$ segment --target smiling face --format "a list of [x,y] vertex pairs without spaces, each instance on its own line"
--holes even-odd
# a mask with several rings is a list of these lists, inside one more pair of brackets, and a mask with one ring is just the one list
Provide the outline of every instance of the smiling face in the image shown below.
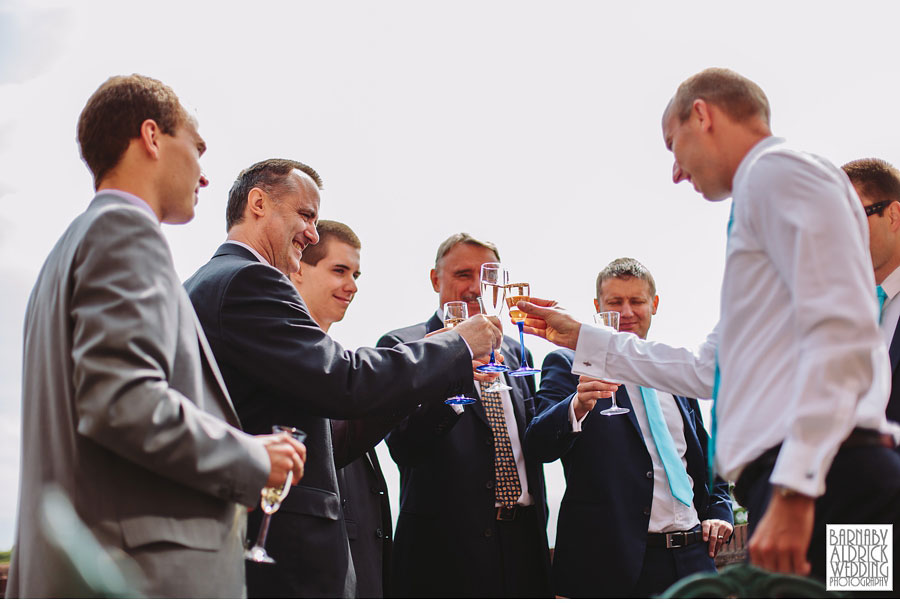
[[288,276],[299,270],[302,251],[306,246],[316,244],[319,239],[316,229],[320,199],[317,184],[307,175],[295,169],[287,178],[284,185],[270,195],[259,189],[252,189],[251,198],[258,191],[262,193],[262,203],[265,208],[258,222],[259,245],[254,245],[273,266]]
[[604,280],[601,285],[595,305],[598,312],[609,311],[616,311],[620,313],[619,331],[635,333],[640,339],[646,339],[651,323],[652,317],[657,311],[659,300],[658,295],[651,296],[649,283],[641,278],[633,277],[618,277]]
[[439,293],[440,308],[448,301],[463,301],[467,303],[469,317],[481,313],[477,299],[481,295],[480,286],[480,277],[481,264],[499,261],[493,251],[480,245],[465,243],[457,243],[439,260],[436,268],[431,270],[431,279],[435,292]]
[[666,148],[674,154],[674,160],[672,177],[675,184],[685,180],[692,183],[695,190],[708,200],[715,201],[727,198],[731,192],[731,177],[724,168],[722,155],[716,149],[711,131],[711,106],[700,100],[696,100],[688,119],[682,122],[674,110],[667,109],[663,117],[663,134]]
[[194,208],[198,201],[199,189],[208,185],[208,180],[202,175],[199,160],[206,148],[205,142],[199,135],[196,122],[190,118],[185,118],[176,128],[174,135],[161,134],[159,138],[161,167],[159,185],[159,192],[161,221],[170,224],[186,223],[194,217]]
[[307,306],[312,316],[322,329],[327,331],[333,323],[342,320],[358,289],[356,281],[360,275],[360,249],[330,237],[318,245],[326,245],[326,253],[315,266],[301,262],[299,271],[291,274],[291,279]]

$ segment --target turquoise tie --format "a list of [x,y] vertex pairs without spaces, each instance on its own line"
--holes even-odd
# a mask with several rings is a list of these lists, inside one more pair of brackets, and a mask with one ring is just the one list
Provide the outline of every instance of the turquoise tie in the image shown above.
[[876,285],[876,292],[879,304],[879,312],[878,314],[879,324],[882,322],[884,306],[888,296],[884,290],[881,285]]
[[679,455],[676,450],[675,445],[664,418],[658,399],[657,392],[653,388],[640,387],[641,392],[651,433],[666,473],[672,495],[686,506],[691,506],[693,498],[693,493],[688,475]]
[[[708,483],[710,492],[713,491],[715,483],[715,459],[717,428],[717,403],[719,388],[721,380],[718,357],[718,349],[716,349],[715,364],[714,383],[712,396],[711,423],[707,449],[708,457]],[[727,234],[729,238],[733,224],[734,218],[734,201],[732,200],[727,228]]]

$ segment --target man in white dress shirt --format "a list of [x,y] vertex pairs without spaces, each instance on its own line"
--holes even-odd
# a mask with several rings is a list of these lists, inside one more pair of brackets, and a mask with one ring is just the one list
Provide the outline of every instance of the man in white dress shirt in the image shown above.
[[900,423],[900,383],[894,384],[894,380],[900,378],[900,370],[896,370],[900,362],[900,341],[897,337],[896,328],[900,319],[900,302],[896,301],[900,288],[900,170],[884,160],[872,158],[853,161],[842,166],[859,196],[868,219],[870,237],[869,242],[874,272],[879,309],[880,330],[889,351],[893,375],[891,392],[886,411],[888,420]]
[[885,419],[890,365],[876,320],[866,218],[847,176],[823,158],[789,149],[770,133],[768,100],[757,84],[727,69],[707,69],[683,82],[662,115],[665,144],[674,154],[673,181],[687,180],[710,202],[733,197],[718,325],[697,351],[676,348],[580,324],[561,312],[529,304],[519,306],[530,312],[528,331],[575,350],[575,370],[594,377],[610,376],[679,394],[715,400],[712,436],[717,438],[715,457],[719,474],[737,483],[755,531],[750,542],[751,561],[769,570],[825,577],[825,528],[828,523],[892,523],[900,519],[900,457],[889,447],[891,427]]

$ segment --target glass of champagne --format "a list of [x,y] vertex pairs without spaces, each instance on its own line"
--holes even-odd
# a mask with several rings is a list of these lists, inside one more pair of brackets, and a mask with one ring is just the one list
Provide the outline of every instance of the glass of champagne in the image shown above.
[[[478,300],[483,314],[499,317],[504,305],[508,275],[499,263],[486,263],[481,266],[481,295]],[[494,349],[492,344],[489,363],[476,368],[477,371],[484,373],[497,373],[509,371],[509,367],[496,362]]]
[[526,313],[518,309],[516,304],[521,301],[530,301],[530,285],[527,283],[511,283],[506,285],[506,301],[509,311],[511,319],[517,324],[520,337],[521,356],[520,367],[510,372],[510,376],[522,377],[540,373],[539,369],[528,366],[525,352],[524,337],[524,322],[526,317]]
[[[261,507],[265,516],[261,524],[256,542],[253,547],[244,552],[244,558],[252,562],[274,564],[275,560],[269,556],[265,549],[265,543],[272,514],[277,511],[290,490],[292,479],[292,471],[288,473],[284,485],[275,487],[266,487],[261,490]],[[291,426],[274,425],[272,429],[272,433],[287,433],[296,440],[302,443],[306,440],[306,433]]]
[[[451,301],[444,304],[443,311],[443,320],[444,326],[452,328],[468,318],[468,307],[466,302],[460,301]],[[459,394],[445,400],[445,404],[470,404],[476,402],[476,399],[463,394]]]
[[[596,313],[593,318],[596,324],[611,327],[618,332],[620,313],[613,311]],[[616,402],[615,392],[611,392],[611,399],[612,403],[611,407],[600,411],[600,414],[608,416],[629,413],[630,409],[619,407]],[[607,379],[601,379],[601,381],[621,386],[620,382]]]

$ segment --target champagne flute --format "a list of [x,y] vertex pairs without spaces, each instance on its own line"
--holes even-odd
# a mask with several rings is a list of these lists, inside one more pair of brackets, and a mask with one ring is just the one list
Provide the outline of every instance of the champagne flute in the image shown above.
[[[252,562],[274,564],[275,560],[269,556],[265,549],[265,543],[272,514],[278,510],[290,490],[292,479],[292,471],[289,471],[284,485],[275,487],[264,487],[261,491],[261,508],[265,515],[260,527],[257,540],[253,547],[244,551],[244,558]],[[287,433],[296,440],[302,443],[306,440],[306,433],[291,426],[274,425],[272,429],[272,433]]]
[[[615,311],[608,311],[595,314],[593,318],[596,324],[611,327],[618,332],[620,313]],[[611,392],[611,399],[612,403],[611,407],[600,411],[600,414],[608,416],[623,414],[630,412],[630,409],[619,407],[616,402],[615,392]],[[620,382],[607,379],[601,379],[601,381],[621,386]]]
[[[486,263],[481,266],[481,295],[478,300],[483,314],[499,317],[504,305],[508,275],[499,263]],[[478,366],[476,370],[483,373],[497,373],[509,371],[509,367],[496,362],[494,349],[492,344],[489,364]]]
[[[445,303],[443,309],[443,322],[445,327],[454,327],[468,318],[468,307],[466,302],[460,301],[451,301]],[[476,402],[476,399],[460,393],[445,400],[445,404],[470,404]]]
[[512,283],[507,285],[506,302],[511,318],[517,325],[520,337],[521,356],[520,367],[510,372],[510,376],[522,377],[540,373],[540,370],[528,366],[525,352],[524,337],[524,322],[526,317],[526,313],[518,309],[516,304],[521,301],[530,301],[530,285],[527,283]]

